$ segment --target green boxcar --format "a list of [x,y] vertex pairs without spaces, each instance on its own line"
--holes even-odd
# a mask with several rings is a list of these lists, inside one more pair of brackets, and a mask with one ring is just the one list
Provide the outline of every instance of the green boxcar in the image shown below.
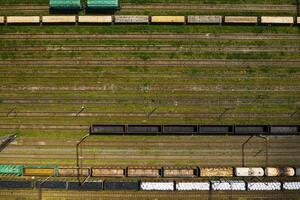
[[87,3],[87,9],[94,10],[118,10],[119,8],[119,0],[88,0]]
[[49,6],[51,10],[79,10],[81,9],[81,5],[80,0],[50,0]]
[[25,166],[21,165],[0,165],[0,175],[12,175],[21,176],[23,173],[23,167]]

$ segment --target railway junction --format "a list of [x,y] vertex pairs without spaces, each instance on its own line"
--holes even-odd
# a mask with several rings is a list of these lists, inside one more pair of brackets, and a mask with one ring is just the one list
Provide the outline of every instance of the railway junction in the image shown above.
[[142,0],[1,0],[0,8],[0,199],[147,199],[300,199],[300,73],[300,2],[296,0],[230,0]]

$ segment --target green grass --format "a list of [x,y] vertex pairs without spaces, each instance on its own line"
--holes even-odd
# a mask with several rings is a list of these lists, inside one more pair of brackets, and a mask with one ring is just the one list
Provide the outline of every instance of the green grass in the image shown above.
[[195,33],[245,33],[243,32],[252,33],[276,33],[299,34],[300,30],[298,27],[284,26],[228,26],[210,25],[212,26],[198,25],[189,26],[187,25],[130,25],[96,26],[68,26],[43,26],[42,27],[36,26],[0,26],[0,34],[11,33],[49,33],[47,34],[56,33],[84,33],[113,34],[136,33]]

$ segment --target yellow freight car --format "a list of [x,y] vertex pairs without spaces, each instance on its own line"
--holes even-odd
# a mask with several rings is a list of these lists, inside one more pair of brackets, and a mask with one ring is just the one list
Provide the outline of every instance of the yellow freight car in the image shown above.
[[184,24],[185,22],[185,16],[151,16],[151,23],[173,23]]

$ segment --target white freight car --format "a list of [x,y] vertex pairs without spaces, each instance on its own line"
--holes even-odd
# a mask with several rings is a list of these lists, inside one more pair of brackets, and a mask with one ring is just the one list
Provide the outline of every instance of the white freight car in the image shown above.
[[112,23],[112,16],[79,16],[78,18],[78,22],[81,23],[99,23],[101,24]]
[[235,168],[235,175],[239,177],[242,176],[264,176],[264,169],[262,168],[258,168],[260,167],[254,168],[254,167],[252,168],[242,167],[239,167]]

